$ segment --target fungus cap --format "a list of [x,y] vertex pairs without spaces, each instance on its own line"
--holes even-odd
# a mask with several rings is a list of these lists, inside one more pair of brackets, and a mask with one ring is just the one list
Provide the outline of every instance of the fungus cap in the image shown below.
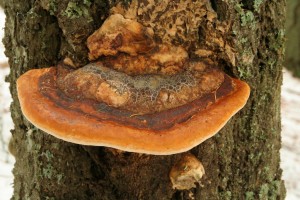
[[[74,143],[85,145],[113,147],[114,148],[126,151],[158,155],[166,155],[184,152],[196,146],[217,133],[235,113],[239,111],[245,104],[249,96],[250,91],[249,87],[246,83],[236,79],[228,78],[233,86],[230,91],[215,93],[210,95],[209,101],[202,110],[197,108],[199,101],[194,101],[187,105],[161,112],[142,116],[136,116],[132,114],[98,104],[90,100],[72,99],[66,96],[57,88],[56,81],[56,67],[30,70],[24,74],[18,79],[17,84],[18,95],[22,111],[25,117],[38,128],[60,139]],[[154,122],[147,122],[154,119]],[[193,110],[192,114],[189,110]]]

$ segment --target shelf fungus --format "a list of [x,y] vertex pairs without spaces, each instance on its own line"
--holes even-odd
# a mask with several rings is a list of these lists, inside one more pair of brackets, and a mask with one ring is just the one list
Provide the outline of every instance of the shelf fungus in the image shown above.
[[112,147],[126,151],[162,155],[172,154],[187,151],[217,133],[234,114],[244,106],[249,96],[249,87],[246,83],[230,77],[220,70],[204,61],[189,59],[188,54],[183,48],[166,44],[157,44],[153,38],[153,31],[132,20],[125,19],[120,15],[113,15],[105,22],[101,28],[88,38],[89,58],[94,61],[76,70],[67,59],[55,67],[31,70],[22,75],[17,82],[18,95],[22,111],[25,117],[36,126],[42,130],[58,138],[71,142],[80,144]]

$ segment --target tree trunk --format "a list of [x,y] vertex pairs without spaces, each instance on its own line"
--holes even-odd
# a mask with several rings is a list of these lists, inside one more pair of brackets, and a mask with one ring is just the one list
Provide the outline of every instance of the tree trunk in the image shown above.
[[286,45],[286,52],[285,67],[292,71],[295,76],[300,77],[300,56],[299,58],[300,52],[300,32],[299,34],[300,27],[300,23],[299,19],[300,15],[300,2],[295,0],[288,0],[287,14],[286,29],[286,34],[287,38]]
[[[285,189],[281,176],[279,150],[281,146],[280,135],[280,88],[282,81],[282,73],[284,30],[285,0],[260,1],[243,0],[239,3],[228,0],[210,0],[212,8],[218,15],[218,20],[210,22],[215,25],[225,24],[227,28],[225,33],[219,37],[232,48],[224,52],[221,46],[207,45],[206,39],[215,26],[208,27],[205,20],[195,28],[192,21],[194,13],[199,7],[192,5],[203,2],[206,7],[205,1],[164,1],[153,5],[149,11],[143,11],[138,20],[145,25],[150,24],[149,17],[160,6],[171,4],[177,8],[188,2],[190,7],[180,12],[173,11],[168,5],[158,13],[162,16],[169,12],[177,18],[186,16],[181,34],[166,37],[174,44],[183,45],[189,52],[191,57],[198,57],[192,53],[204,46],[217,53],[214,59],[226,73],[244,80],[251,86],[251,96],[243,110],[236,114],[218,134],[189,151],[202,161],[206,172],[199,186],[189,191],[174,190],[169,179],[169,171],[182,155],[157,156],[133,153],[118,153],[108,148],[77,145],[57,139],[39,130],[27,121],[21,113],[16,90],[16,81],[19,76],[30,69],[54,66],[58,61],[67,56],[80,65],[88,63],[86,40],[102,23],[109,14],[110,9],[117,1],[97,0],[93,1],[43,0],[11,0],[5,4],[6,22],[4,43],[11,68],[11,72],[7,80],[11,83],[10,88],[14,100],[11,106],[11,112],[16,128],[12,131],[11,152],[17,158],[13,172],[15,177],[13,199],[160,199],[189,199],[192,195],[196,199],[285,199]],[[151,23],[158,38],[162,41],[164,31],[169,27],[159,20]],[[129,9],[131,1],[123,0],[123,6]],[[152,3],[147,1],[141,1],[145,5]],[[195,32],[189,32],[191,26]],[[137,7],[143,7],[140,2]]]

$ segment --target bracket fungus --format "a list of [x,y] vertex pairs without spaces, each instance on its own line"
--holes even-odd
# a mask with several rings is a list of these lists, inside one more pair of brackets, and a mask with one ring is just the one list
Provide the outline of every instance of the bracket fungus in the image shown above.
[[102,27],[88,38],[87,44],[90,51],[89,57],[92,62],[78,69],[68,65],[73,62],[68,61],[62,62],[55,67],[31,70],[22,75],[17,82],[18,95],[22,111],[25,117],[37,127],[46,132],[60,139],[79,144],[111,147],[126,151],[159,155],[173,154],[189,150],[215,134],[223,127],[230,118],[244,106],[249,96],[250,90],[248,85],[244,82],[230,77],[204,60],[190,59],[186,50],[181,47],[159,43],[154,40],[153,30],[145,27],[133,20],[124,19],[122,15],[115,14],[109,17]]

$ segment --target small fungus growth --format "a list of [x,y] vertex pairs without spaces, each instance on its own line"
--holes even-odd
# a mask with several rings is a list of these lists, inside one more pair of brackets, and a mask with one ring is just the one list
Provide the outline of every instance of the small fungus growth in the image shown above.
[[195,183],[200,183],[200,181],[205,172],[204,168],[201,162],[193,155],[189,153],[187,153],[182,156],[182,157],[172,168],[169,175],[172,185],[173,189],[184,190],[189,190],[196,187]]

